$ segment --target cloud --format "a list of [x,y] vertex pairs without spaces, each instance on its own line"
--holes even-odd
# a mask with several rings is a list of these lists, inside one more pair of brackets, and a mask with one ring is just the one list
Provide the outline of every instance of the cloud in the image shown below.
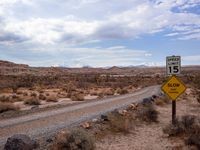
[[[40,1],[24,0],[4,0],[0,2],[0,6],[5,12],[0,13],[0,17],[4,18],[3,22],[5,26],[1,26],[1,29],[14,35],[25,37],[31,41],[43,44],[55,44],[61,42],[71,45],[72,44],[78,44],[88,42],[92,40],[117,39],[124,39],[137,38],[147,34],[154,34],[163,31],[167,29],[170,33],[167,34],[167,36],[185,40],[192,39],[200,40],[200,32],[196,29],[200,27],[200,15],[188,12],[173,12],[172,8],[178,8],[191,7],[198,6],[200,2],[193,0],[186,1],[184,0],[178,0],[180,1],[172,0],[167,1],[161,0],[152,1],[144,0],[139,1],[133,0],[127,0],[114,2],[114,0],[109,1],[89,0],[79,0],[71,1],[73,0],[65,1],[61,0],[57,1],[48,1],[44,0]],[[20,12],[14,9],[17,8],[20,2],[20,8],[24,8],[29,7],[31,11],[37,8],[37,11],[27,12],[29,16],[24,15],[23,19],[19,16]],[[54,5],[58,10],[55,11],[60,17],[48,16],[39,5],[46,9],[50,9]],[[96,16],[96,18],[90,18],[85,16]],[[70,9],[69,10],[63,9],[64,6]],[[76,6],[79,8],[71,8]],[[34,12],[38,15],[34,16]],[[104,13],[101,12],[103,8]],[[64,12],[67,14],[63,16]],[[51,15],[51,9],[49,12]],[[37,14],[39,11],[41,14]]]
[[87,48],[75,47],[67,48],[59,47],[61,48],[56,47],[56,52],[54,48],[50,49],[52,48],[47,49],[46,47],[42,48],[40,47],[33,50],[34,49],[29,49],[19,50],[18,53],[13,56],[12,50],[8,51],[3,53],[6,54],[9,59],[14,59],[11,57],[17,57],[16,62],[21,63],[27,63],[33,66],[63,66],[80,67],[90,65],[88,66],[99,67],[103,67],[116,65],[117,66],[127,66],[132,65],[141,64],[151,58],[151,54],[147,51],[141,50],[136,50],[124,47],[125,46],[115,46],[117,47],[97,48]]
[[195,55],[191,56],[187,56],[183,57],[184,62],[185,61],[196,62],[200,62],[200,55]]

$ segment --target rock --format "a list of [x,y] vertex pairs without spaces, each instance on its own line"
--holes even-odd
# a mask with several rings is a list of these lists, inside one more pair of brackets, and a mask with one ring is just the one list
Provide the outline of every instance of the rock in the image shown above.
[[101,119],[104,121],[109,121],[108,116],[106,115],[101,115]]
[[156,95],[152,95],[152,99],[154,100],[159,97]]
[[36,106],[31,107],[31,110],[38,109],[40,107],[36,105]]
[[144,98],[142,102],[144,104],[151,104],[153,101],[151,97],[147,97],[149,98]]
[[133,110],[136,110],[138,106],[138,104],[133,104],[135,103],[131,104],[130,104],[129,108]]
[[14,135],[12,137],[8,138],[6,143],[4,147],[4,150],[32,150],[38,147],[38,143],[37,145],[36,141],[30,139],[30,137],[26,135],[22,134],[18,134]]
[[98,122],[98,119],[94,118],[96,119],[92,119],[93,124],[94,123]]
[[85,129],[90,129],[91,128],[91,124],[88,122],[84,122],[86,123],[81,124],[81,128],[82,127]]
[[118,112],[119,114],[124,116],[127,115],[128,111],[127,113],[127,110],[119,110]]

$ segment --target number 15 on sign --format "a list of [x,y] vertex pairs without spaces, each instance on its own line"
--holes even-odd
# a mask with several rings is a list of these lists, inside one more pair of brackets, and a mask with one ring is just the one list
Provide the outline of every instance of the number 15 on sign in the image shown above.
[[170,75],[176,75],[180,74],[181,70],[181,57],[179,56],[168,56],[166,59],[166,64],[167,74]]

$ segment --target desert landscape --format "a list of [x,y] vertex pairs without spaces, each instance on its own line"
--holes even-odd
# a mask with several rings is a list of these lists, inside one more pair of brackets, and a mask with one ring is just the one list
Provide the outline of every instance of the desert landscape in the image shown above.
[[[200,91],[200,66],[191,66],[183,67],[182,74],[179,78],[186,84],[187,88],[186,92],[177,100],[177,110],[178,120],[175,126],[171,125],[171,100],[161,92],[160,87],[166,80],[165,68],[159,67],[136,67],[86,68],[66,68],[52,67],[48,68],[34,67],[5,61],[1,61],[0,66],[0,117],[1,121],[0,125],[2,138],[0,138],[2,149],[13,145],[8,144],[4,145],[6,141],[5,137],[20,133],[27,134],[38,144],[33,148],[29,142],[29,149],[84,149],[88,150],[92,149],[109,150],[125,149],[129,150],[152,149],[167,149],[171,150],[182,149],[199,149],[200,118],[199,117],[200,111],[199,107]],[[47,131],[45,127],[49,126]],[[81,142],[86,141],[86,143]]]
[[0,0],[0,150],[200,150],[200,0]]

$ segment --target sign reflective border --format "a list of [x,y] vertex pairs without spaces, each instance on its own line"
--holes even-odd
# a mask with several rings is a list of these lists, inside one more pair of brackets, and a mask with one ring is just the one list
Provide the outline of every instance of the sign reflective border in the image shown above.
[[173,76],[175,75],[171,76],[167,82],[163,84],[162,88],[161,88],[164,93],[165,91],[165,95],[166,93],[173,101],[177,99],[186,89],[185,85],[175,76]]

